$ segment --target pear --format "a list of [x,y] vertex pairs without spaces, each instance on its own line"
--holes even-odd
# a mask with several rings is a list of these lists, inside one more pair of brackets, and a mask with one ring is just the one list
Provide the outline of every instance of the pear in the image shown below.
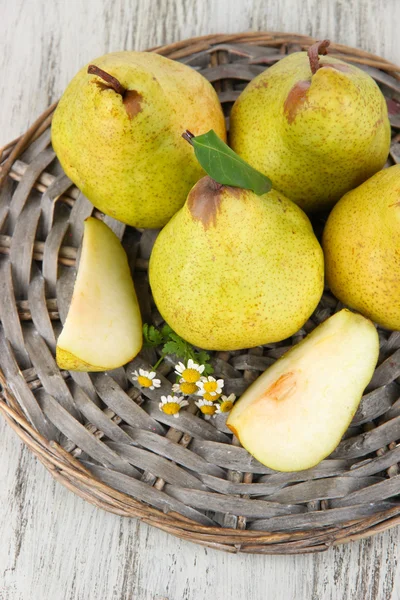
[[153,53],[129,52],[115,52],[97,59],[89,66],[84,67],[72,80],[61,99],[53,117],[52,130],[52,141],[54,149],[66,174],[99,210],[129,225],[144,228],[158,228],[163,226],[184,203],[190,188],[205,174],[194,156],[193,150],[180,136],[187,127],[197,135],[212,129],[224,140],[226,136],[224,116],[216,93],[209,82],[200,74],[187,66]]
[[120,367],[135,357],[142,347],[142,325],[140,312],[126,254],[118,238],[107,225],[92,216],[85,221],[81,257],[71,303],[63,329],[57,341],[56,358],[58,366],[62,369],[80,371],[102,371]]
[[326,41],[310,47],[309,55],[305,52],[291,54],[255,78],[244,90],[233,107],[230,123],[230,138],[232,148],[251,165],[271,178],[274,188],[283,193],[307,212],[329,209],[348,191],[359,185],[383,167],[388,155],[390,143],[390,127],[385,100],[378,86],[369,75],[356,67],[330,56],[318,58],[318,52],[323,53],[330,42]]
[[310,334],[263,373],[246,391],[234,406],[227,420],[227,425],[239,439],[244,448],[264,465],[279,471],[297,471],[311,468],[332,453],[353,418],[361,399],[363,391],[372,377],[379,353],[379,339],[374,325],[368,320],[347,310],[342,310],[321,324]]
[[208,176],[198,182],[191,191],[185,204],[159,234],[152,251],[149,267],[149,276],[154,300],[163,318],[180,336],[194,345],[212,350],[235,350],[281,340],[295,333],[306,321],[317,305],[323,290],[323,254],[307,217],[296,205],[275,190],[260,196],[251,191],[218,184]]
[[335,296],[344,303],[386,328],[400,331],[400,165],[395,165],[378,173],[354,190],[348,193],[337,203],[329,217],[323,235],[323,245],[325,252],[327,282]]

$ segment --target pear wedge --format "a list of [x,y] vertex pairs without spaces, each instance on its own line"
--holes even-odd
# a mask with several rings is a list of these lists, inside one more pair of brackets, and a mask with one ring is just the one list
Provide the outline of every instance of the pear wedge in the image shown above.
[[90,217],[85,222],[81,257],[71,303],[63,329],[58,339],[56,351],[57,364],[61,369],[80,371],[104,371],[122,366],[137,355],[142,345],[142,320],[126,255],[120,241],[107,225],[95,218]]
[[309,469],[332,453],[353,418],[361,399],[363,391],[372,377],[379,353],[379,341],[377,332],[372,322],[362,316],[345,309],[336,314],[320,325],[301,342],[282,357],[252,384],[235,405],[228,418],[227,425],[236,435],[245,449],[263,464],[275,470],[288,472]]

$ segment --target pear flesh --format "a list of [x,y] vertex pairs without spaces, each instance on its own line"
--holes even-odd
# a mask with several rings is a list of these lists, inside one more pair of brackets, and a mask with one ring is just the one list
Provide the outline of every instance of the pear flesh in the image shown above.
[[107,225],[92,216],[85,221],[83,242],[80,262],[71,303],[63,329],[57,341],[56,356],[57,364],[61,369],[80,371],[103,371],[120,367],[135,357],[142,347],[142,324],[140,311],[126,255],[118,238]]
[[237,100],[233,108],[230,121],[230,134],[231,146],[242,158],[271,179],[274,188],[280,191],[307,212],[321,211],[331,208],[344,194],[372,176],[385,165],[390,145],[390,127],[385,99],[378,86],[368,74],[357,68],[331,56],[321,56],[315,74],[311,71],[309,58],[306,51],[289,55],[251,81]]
[[400,328],[400,165],[395,165],[380,172],[354,190],[346,194],[337,204],[329,216],[323,235],[323,243],[326,261],[327,282],[335,296],[343,302],[384,327],[396,330]]
[[311,468],[332,453],[353,418],[361,399],[363,391],[372,377],[379,353],[379,341],[377,332],[373,324],[362,316],[344,309],[320,325],[310,334],[269,368],[252,384],[235,405],[228,417],[227,426],[233,431],[247,451],[263,464],[277,471],[298,471]]
[[154,245],[149,264],[149,275],[154,301],[163,318],[180,336],[194,345],[211,350],[232,350],[246,348],[284,339],[295,333],[304,324],[318,304],[323,290],[323,254],[307,217],[296,205],[275,190],[260,197],[250,191],[216,184],[211,178],[205,177],[194,186],[184,206],[161,231]]
[[144,228],[161,228],[183,204],[190,189],[205,174],[194,155],[193,148],[180,136],[187,128],[197,136],[212,129],[225,141],[226,136],[224,116],[215,90],[203,76],[186,65],[170,60],[154,53],[140,52],[115,52],[96,59],[90,67],[86,66],[73,78],[59,102],[52,121],[52,141],[54,149],[66,174],[99,210],[129,225]]

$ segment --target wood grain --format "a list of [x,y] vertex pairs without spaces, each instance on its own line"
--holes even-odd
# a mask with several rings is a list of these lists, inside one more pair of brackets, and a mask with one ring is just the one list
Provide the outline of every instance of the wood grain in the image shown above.
[[[397,562],[398,529],[316,555],[284,556],[237,556],[220,553],[181,541],[137,521],[120,518],[96,509],[57,484],[4,423],[0,421],[0,500],[2,509],[0,520],[0,600],[200,600],[214,598],[257,600],[322,600],[326,599],[395,600],[400,599],[400,572]],[[0,0],[0,146],[22,133],[45,108],[61,94],[68,81],[83,64],[104,53],[122,49],[143,49],[199,34],[264,29],[298,32],[361,47],[400,64],[400,37],[396,29],[400,18],[400,2],[396,0],[206,0],[98,0],[14,1]]]

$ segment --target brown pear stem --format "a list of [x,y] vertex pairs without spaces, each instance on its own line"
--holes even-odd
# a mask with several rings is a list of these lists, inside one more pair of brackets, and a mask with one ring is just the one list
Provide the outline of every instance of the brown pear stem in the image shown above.
[[310,46],[307,52],[309,60],[311,71],[313,75],[315,74],[320,67],[319,59],[319,55],[327,55],[327,49],[330,44],[330,40],[326,40],[320,41],[315,42],[314,44]]
[[193,133],[192,133],[188,130],[186,130],[183,134],[182,132],[182,137],[189,143],[192,145],[192,139],[195,137]]
[[87,73],[95,75],[99,77],[106,83],[117,93],[124,97],[127,90],[121,84],[116,78],[106,72],[95,65],[89,65]]

